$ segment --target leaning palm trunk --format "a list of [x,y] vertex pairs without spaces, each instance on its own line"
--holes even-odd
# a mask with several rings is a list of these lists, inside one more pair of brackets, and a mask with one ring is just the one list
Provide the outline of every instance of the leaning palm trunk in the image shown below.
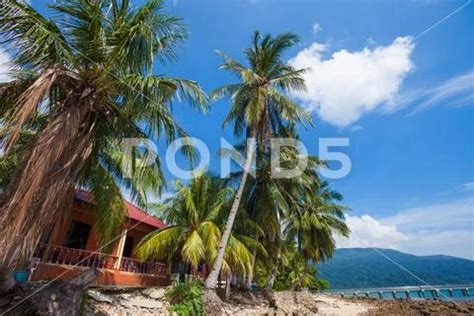
[[74,184],[78,174],[91,153],[92,134],[94,127],[94,123],[86,124],[85,122],[90,110],[91,103],[84,100],[77,100],[78,102],[69,102],[69,107],[48,124],[33,142],[32,148],[28,155],[24,158],[24,162],[16,173],[8,189],[6,197],[0,207],[0,226],[2,233],[0,237],[0,271],[4,275],[30,258],[39,239],[44,230],[55,221],[67,202],[72,200],[71,195],[74,191]]
[[224,255],[233,226],[240,204],[251,165],[254,151],[254,145],[249,146],[243,172],[241,181],[237,192],[234,199],[224,230],[218,249],[217,256],[214,262],[210,273],[205,281],[205,287],[209,289],[215,289],[217,285],[219,274],[223,263]]

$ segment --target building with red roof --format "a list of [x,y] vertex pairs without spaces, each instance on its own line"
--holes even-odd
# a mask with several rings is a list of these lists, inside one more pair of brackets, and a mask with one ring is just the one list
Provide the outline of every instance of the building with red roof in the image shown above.
[[100,271],[100,275],[96,280],[96,284],[107,285],[150,286],[167,284],[169,279],[166,264],[158,262],[144,262],[137,259],[134,252],[137,244],[148,233],[165,226],[162,220],[146,212],[135,205],[127,201],[125,203],[128,213],[128,217],[121,229],[120,233],[108,245],[104,245],[100,242],[95,225],[93,213],[96,207],[93,196],[90,192],[77,188],[71,212],[68,217],[58,222],[44,233],[38,245],[32,260],[32,272],[29,279],[33,281],[72,277],[89,268],[96,268]]

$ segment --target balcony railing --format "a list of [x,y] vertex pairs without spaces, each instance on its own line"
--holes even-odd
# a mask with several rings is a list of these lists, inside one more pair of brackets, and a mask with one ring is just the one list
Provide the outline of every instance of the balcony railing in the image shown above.
[[161,275],[166,274],[166,268],[165,264],[161,263],[153,262],[143,262],[130,258],[123,257],[120,266],[120,270],[125,271],[139,273],[152,274],[156,274]]
[[[119,257],[98,252],[94,252],[58,246],[51,246],[47,254],[47,244],[40,243],[36,249],[33,257],[41,258],[45,262],[64,265],[73,265],[93,268],[106,269],[117,269]],[[153,262],[143,262],[130,258],[122,257],[118,270],[137,273],[160,275],[166,275],[166,268],[165,264]]]

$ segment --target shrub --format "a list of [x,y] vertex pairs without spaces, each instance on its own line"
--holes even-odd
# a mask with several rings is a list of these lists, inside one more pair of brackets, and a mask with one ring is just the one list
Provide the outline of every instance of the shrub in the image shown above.
[[197,281],[193,281],[185,283],[181,283],[171,288],[166,292],[166,296],[170,299],[171,305],[171,311],[175,312],[179,315],[187,316],[196,315],[205,315],[204,309],[203,296],[203,289],[201,283]]

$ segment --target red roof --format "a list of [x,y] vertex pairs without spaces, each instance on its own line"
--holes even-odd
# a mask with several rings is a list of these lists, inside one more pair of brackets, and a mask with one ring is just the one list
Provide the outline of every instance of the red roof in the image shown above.
[[126,200],[126,205],[128,210],[128,214],[129,218],[145,223],[154,227],[159,228],[164,227],[165,225],[162,221],[162,220],[144,211],[131,203],[127,201]]
[[[128,218],[147,224],[156,228],[160,228],[166,225],[158,218],[146,212],[128,201],[124,201],[128,211]],[[89,203],[93,203],[93,197],[91,192],[81,189],[76,189],[75,194],[75,199]]]

